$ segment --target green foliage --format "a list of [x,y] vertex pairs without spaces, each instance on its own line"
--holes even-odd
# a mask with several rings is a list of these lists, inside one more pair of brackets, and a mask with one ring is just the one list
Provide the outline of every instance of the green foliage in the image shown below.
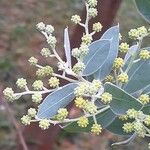
[[71,83],[73,84],[69,84],[57,90],[51,94],[48,95],[44,100],[39,107],[37,115],[38,118],[43,119],[41,118],[46,118],[48,119],[53,117],[53,116],[57,114],[58,109],[62,107],[66,107],[74,98],[75,97],[74,92],[74,90],[77,86],[77,84],[75,84]]
[[141,103],[138,101],[137,100],[137,99],[130,95],[126,92],[118,87],[112,84],[106,83],[105,86],[105,91],[110,93],[111,95],[112,93],[112,98],[113,98],[110,104],[110,107],[115,114],[118,115],[122,115],[126,113],[128,109],[130,109],[134,108],[136,110],[140,110],[142,107]]
[[110,42],[112,41],[108,40],[100,40],[93,42],[89,47],[89,53],[85,56],[84,61],[83,61],[85,65],[85,70],[84,68],[83,74],[84,76],[88,76],[92,74],[102,67],[102,66],[105,62],[109,54],[110,48]]
[[111,44],[110,42],[110,48],[108,56],[105,58],[105,62],[104,63],[94,75],[95,75],[95,78],[103,80],[111,71],[112,69],[113,63],[118,54],[119,40],[119,25],[117,26],[111,27],[111,28],[107,30],[101,38],[100,40],[104,39],[106,40],[110,40]]
[[140,13],[144,18],[146,21],[150,23],[150,1],[148,0],[135,0],[137,7]]
[[[116,116],[109,107],[107,110],[101,113],[99,113],[95,116],[98,124],[101,124],[103,128],[104,128],[110,125],[113,120],[114,120]],[[89,121],[89,123],[87,127],[86,128],[82,128],[77,125],[77,121],[75,121],[67,125],[64,129],[70,132],[90,132],[92,126],[94,122],[92,115],[91,117],[88,117]]]

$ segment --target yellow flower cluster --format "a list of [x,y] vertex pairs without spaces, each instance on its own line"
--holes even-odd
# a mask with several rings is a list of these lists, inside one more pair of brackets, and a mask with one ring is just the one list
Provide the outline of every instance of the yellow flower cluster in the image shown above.
[[35,103],[40,103],[42,100],[42,94],[40,93],[34,93],[32,96],[32,101]]
[[75,100],[75,106],[82,109],[85,108],[86,102],[86,100],[81,97],[77,97]]
[[80,117],[77,123],[78,125],[79,126],[83,128],[84,128],[88,126],[89,122],[88,118],[84,116],[83,116],[81,117]]
[[102,126],[99,124],[93,124],[91,128],[91,132],[94,134],[99,135],[102,131]]
[[44,66],[46,67],[41,68],[36,71],[36,74],[37,76],[42,78],[43,77],[49,76],[52,75],[53,71],[54,72],[52,67],[48,66]]
[[126,53],[127,51],[128,53],[129,48],[129,44],[125,43],[121,43],[119,47],[120,52]]
[[112,95],[110,93],[106,92],[102,94],[101,97],[101,101],[105,104],[109,104],[112,100]]
[[34,58],[36,57],[32,57],[28,60],[31,66],[32,65],[36,65],[38,63],[38,59]]
[[150,126],[150,116],[146,116],[144,120],[144,123],[148,126]]
[[136,29],[131,29],[128,34],[129,34],[129,38],[134,39],[134,40],[139,39],[146,36],[148,32],[146,28],[143,26],[141,27],[140,27]]
[[74,73],[78,74],[82,72],[85,67],[85,66],[83,62],[77,62],[73,67],[73,69],[72,69]]
[[25,89],[25,88],[27,84],[27,83],[26,79],[22,78],[19,78],[16,82],[17,87],[19,87],[21,89]]
[[31,117],[27,115],[25,115],[21,118],[22,124],[26,125],[30,125],[31,121]]
[[86,102],[84,109],[87,113],[92,114],[96,113],[97,111],[97,107],[93,102],[87,101]]
[[144,106],[146,104],[149,103],[150,99],[149,95],[145,94],[141,94],[143,95],[140,95],[139,99]]
[[93,40],[92,35],[88,34],[84,34],[86,35],[83,35],[82,39],[82,43],[87,44],[85,45],[89,45],[92,41]]
[[91,7],[96,7],[97,5],[97,0],[87,0],[88,5]]
[[13,101],[15,100],[14,90],[13,92],[12,88],[8,88],[8,87],[3,91],[4,97],[4,98],[12,102]]
[[134,109],[129,109],[127,112],[128,117],[131,119],[135,119],[138,115],[138,111],[137,111]]
[[133,123],[128,122],[124,124],[122,128],[123,128],[124,132],[129,133],[134,131],[134,127]]
[[128,115],[122,115],[118,117],[120,120],[124,121],[128,120]]
[[48,82],[50,86],[51,87],[56,88],[54,87],[58,87],[60,83],[58,78],[56,77],[51,77],[48,81]]
[[79,24],[81,21],[81,19],[79,15],[73,15],[71,19],[72,22],[76,24]]
[[61,108],[58,110],[58,114],[56,116],[57,120],[63,121],[68,115],[68,112],[66,108]]
[[118,81],[122,83],[127,83],[128,81],[128,77],[127,73],[121,73],[118,77]]
[[140,57],[140,59],[145,60],[149,59],[150,57],[150,52],[147,50],[141,50],[139,55]]
[[32,108],[28,109],[28,116],[33,117],[35,117],[36,113],[36,109],[35,108]]
[[113,82],[113,78],[114,80],[113,76],[109,75],[107,77],[106,75],[105,82]]
[[35,88],[33,89],[38,91],[43,89],[43,82],[40,80],[36,80],[32,85],[32,87]]
[[114,69],[121,69],[119,68],[123,67],[124,63],[124,60],[121,58],[119,57],[115,59],[113,66]]
[[45,119],[42,119],[39,123],[39,127],[43,130],[45,130],[49,128],[50,124],[49,120]]
[[93,24],[93,31],[98,32],[100,32],[101,31],[103,26],[102,26],[100,22]]

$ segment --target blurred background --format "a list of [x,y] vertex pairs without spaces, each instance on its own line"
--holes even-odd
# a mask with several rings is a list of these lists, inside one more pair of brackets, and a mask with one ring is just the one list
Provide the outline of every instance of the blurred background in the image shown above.
[[[73,36],[76,27],[71,23],[70,19],[73,14],[82,14],[84,7],[82,0],[35,0],[0,0],[0,84],[0,90],[7,86],[12,87],[16,91],[15,83],[17,78],[22,77],[26,78],[30,84],[35,77],[35,69],[30,67],[27,61],[31,56],[35,56],[39,58],[41,63],[49,63],[49,60],[42,59],[40,55],[40,51],[46,44],[44,37],[37,31],[35,27],[37,23],[42,21],[47,24],[52,24],[55,28],[55,34],[58,40],[58,49],[62,49],[63,43],[63,29],[67,26],[69,26],[70,36]],[[26,96],[18,101],[12,104],[4,103],[0,98],[0,150],[28,150],[21,147],[19,133],[20,131],[24,137],[24,132],[29,133],[32,129],[39,133],[31,138],[26,139],[25,137],[28,148],[30,150],[30,145],[33,145],[32,150],[71,150],[69,149],[76,150],[130,150],[134,149],[139,150],[147,150],[148,139],[142,140],[137,138],[134,142],[127,146],[111,147],[110,145],[117,140],[123,140],[123,138],[111,134],[106,131],[100,136],[95,136],[88,134],[83,133],[81,134],[71,134],[61,130],[61,131],[57,128],[54,134],[56,136],[56,140],[54,141],[51,140],[52,136],[51,132],[47,131],[41,134],[40,133],[42,131],[35,130],[35,128],[29,127],[25,129],[27,127],[22,126],[20,122],[21,116],[26,113],[27,110],[32,104],[30,97]],[[113,24],[117,24],[119,22],[121,29],[121,33],[123,36],[123,41],[128,41],[126,42],[131,43],[127,37],[129,29],[145,25],[145,26],[149,26],[146,23],[137,12],[133,0],[123,0],[120,6],[114,19]],[[33,148],[35,144],[39,148]],[[61,55],[63,56],[63,52],[60,50]],[[143,44],[148,44],[148,40]],[[42,143],[45,147],[42,148]],[[110,0],[104,0],[107,1],[112,1]],[[43,136],[44,138],[39,137]],[[55,65],[54,63],[51,65]]]

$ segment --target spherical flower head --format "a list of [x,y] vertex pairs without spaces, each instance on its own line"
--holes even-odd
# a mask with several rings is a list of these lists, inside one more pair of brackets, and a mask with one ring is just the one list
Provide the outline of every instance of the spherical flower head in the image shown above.
[[137,29],[131,29],[128,34],[130,39],[137,40],[139,37],[139,33]]
[[81,109],[85,108],[86,102],[86,100],[81,97],[77,97],[74,101],[75,102],[75,106]]
[[54,73],[52,72],[54,72],[52,67],[50,66],[46,66],[42,68],[40,68],[36,71],[36,75],[41,78],[43,77],[50,76]]
[[122,83],[127,83],[128,81],[128,77],[127,73],[121,73],[118,77],[118,81]]
[[113,78],[114,79],[112,75],[108,75],[107,77],[106,75],[105,82],[113,82]]
[[8,86],[5,90],[4,88],[3,95],[4,93],[4,98],[9,101],[13,102],[15,99],[15,95],[13,90],[11,89],[13,88],[8,88]]
[[21,118],[22,124],[26,125],[30,125],[31,121],[31,117],[27,115],[25,115]]
[[40,93],[36,93],[32,95],[32,101],[35,103],[40,103],[42,100],[42,94]]
[[97,107],[93,102],[87,101],[84,108],[85,111],[90,114],[93,114],[97,112]]
[[139,121],[134,122],[134,130],[138,135],[140,137],[145,137],[146,132],[144,128],[143,123],[138,120]]
[[91,128],[91,132],[94,134],[99,135],[102,131],[102,126],[99,124],[93,124]]
[[91,7],[96,7],[97,5],[97,0],[87,0],[87,2],[90,8]]
[[119,47],[120,52],[127,53],[129,49],[129,44],[125,43],[121,43]]
[[50,124],[49,120],[45,119],[42,119],[39,123],[39,127],[43,130],[45,130],[49,128]]
[[149,115],[145,117],[144,122],[146,125],[146,126],[150,126],[150,116]]
[[21,89],[25,89],[25,88],[27,84],[27,83],[26,79],[22,78],[20,78],[16,81],[17,87],[19,87]]
[[81,22],[81,19],[79,15],[73,15],[71,18],[71,20],[73,23],[78,24]]
[[47,38],[47,43],[51,46],[49,47],[55,48],[57,42],[56,37],[55,37],[51,35]]
[[130,119],[134,119],[137,118],[138,114],[138,113],[139,112],[134,109],[129,109],[127,112],[127,114]]
[[51,51],[47,48],[43,48],[40,53],[41,53],[42,56],[46,57],[46,58],[51,56]]
[[84,34],[86,35],[83,35],[82,39],[82,43],[86,45],[89,45],[92,41],[93,40],[92,35],[88,34]]
[[77,123],[78,125],[79,126],[83,128],[87,127],[89,123],[88,118],[84,116],[80,117]]
[[112,95],[110,93],[106,92],[102,94],[101,97],[101,101],[105,104],[109,104],[112,100]]
[[45,32],[48,34],[52,34],[54,31],[54,27],[51,25],[46,25]]
[[95,80],[92,81],[92,85],[97,89],[95,90],[99,90],[102,86],[102,84],[100,80],[93,79]]
[[87,45],[83,43],[83,45],[82,43],[79,49],[80,55],[79,57],[82,58],[88,54],[89,50],[89,49],[88,45]]
[[32,108],[28,109],[28,116],[33,117],[35,117],[36,113],[37,113],[35,108]]
[[147,104],[148,102],[149,104],[150,98],[148,94],[143,94],[141,95],[140,95],[139,99],[143,105]]
[[37,65],[38,61],[35,57],[31,57],[28,61],[30,64],[31,65]]
[[137,28],[140,38],[141,37],[145,37],[148,33],[148,31],[145,26],[144,26]]
[[124,63],[124,60],[121,58],[119,57],[115,59],[113,66],[114,69],[121,69],[119,68],[123,67]]
[[99,89],[94,86],[96,85],[90,84],[89,85],[89,86],[87,90],[86,89],[86,94],[91,95],[95,95],[98,91]]
[[122,115],[118,117],[120,120],[124,121],[128,120],[128,115]]
[[87,91],[88,85],[85,83],[81,83],[77,88],[75,88],[74,93],[77,97],[84,96],[82,95],[86,94],[86,89]]
[[56,115],[57,120],[63,121],[68,115],[68,112],[66,108],[60,108],[58,111],[57,117]]
[[97,16],[98,12],[96,8],[89,8],[88,12],[90,17],[94,17],[93,18]]
[[123,127],[122,127],[124,132],[129,133],[133,132],[134,130],[134,128],[133,123],[128,122],[124,124]]
[[38,91],[43,89],[43,82],[40,80],[36,80],[32,85],[32,87],[35,88],[33,89]]
[[48,81],[50,86],[51,87],[56,88],[54,87],[58,87],[60,83],[59,79],[55,77],[51,77]]
[[76,58],[80,58],[81,54],[80,50],[78,48],[74,48],[73,50],[72,48],[72,56]]
[[139,55],[140,57],[140,59],[145,60],[149,59],[150,57],[150,52],[147,50],[141,50]]
[[45,24],[42,22],[41,22],[36,25],[36,26],[39,31],[41,31],[45,30]]
[[80,62],[76,63],[73,67],[73,72],[77,74],[81,73],[84,69],[85,67],[85,66],[83,62]]
[[93,26],[93,31],[98,32],[100,32],[101,31],[103,26],[102,26],[100,22],[96,23],[94,23]]

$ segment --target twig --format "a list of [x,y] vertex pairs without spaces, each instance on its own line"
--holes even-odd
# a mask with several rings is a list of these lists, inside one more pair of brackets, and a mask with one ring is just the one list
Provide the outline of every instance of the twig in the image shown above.
[[18,125],[16,118],[15,120],[14,114],[12,110],[9,106],[9,104],[5,101],[4,103],[7,111],[9,115],[8,115],[10,118],[10,120],[14,126],[19,137],[20,143],[22,144],[23,148],[23,150],[29,150],[26,143],[21,130],[19,124]]

